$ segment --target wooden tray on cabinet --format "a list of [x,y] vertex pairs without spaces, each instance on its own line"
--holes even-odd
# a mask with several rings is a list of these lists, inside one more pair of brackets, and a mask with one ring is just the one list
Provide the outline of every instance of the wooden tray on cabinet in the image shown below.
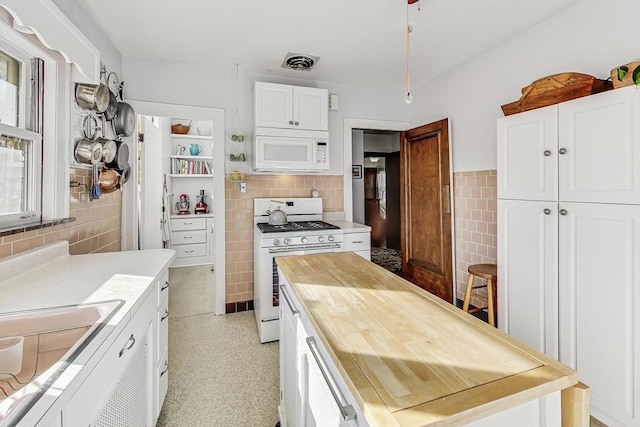
[[505,116],[514,114],[534,109],[609,90],[614,88],[611,81],[598,79],[592,76],[586,74],[567,72],[548,76],[535,81],[522,89],[522,97],[517,101],[512,103],[506,104],[501,107]]

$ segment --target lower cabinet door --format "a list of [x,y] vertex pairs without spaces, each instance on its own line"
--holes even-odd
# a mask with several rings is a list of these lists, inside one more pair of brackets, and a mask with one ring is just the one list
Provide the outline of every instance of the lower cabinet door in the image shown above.
[[164,353],[157,368],[156,377],[158,382],[155,396],[156,402],[155,408],[156,408],[155,420],[157,421],[161,411],[163,403],[165,399],[168,389],[168,379],[169,375],[168,368],[169,370],[168,359],[168,348],[165,348]]
[[306,338],[307,384],[307,399],[305,407],[306,417],[306,426],[330,427],[339,426],[350,427],[359,425],[356,416],[355,408],[347,402],[335,383],[317,347],[313,337]]

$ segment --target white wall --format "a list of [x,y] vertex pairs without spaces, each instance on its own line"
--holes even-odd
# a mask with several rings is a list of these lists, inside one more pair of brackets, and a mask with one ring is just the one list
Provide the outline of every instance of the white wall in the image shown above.
[[[157,62],[128,58],[124,59],[124,72],[127,85],[127,98],[132,99],[177,104],[222,108],[226,110],[226,124],[228,128],[234,119],[236,108],[236,64],[230,64],[217,68],[207,66],[174,62]],[[401,121],[409,121],[409,107],[403,101],[403,94],[393,90],[296,79],[286,79],[275,76],[244,73],[240,64],[239,92],[240,96],[240,113],[244,128],[252,132],[253,124],[253,82],[260,81],[326,88],[332,94],[338,94],[340,98],[340,110],[329,112],[330,152],[331,170],[326,175],[343,175],[344,144],[343,139],[344,118],[350,118]]]
[[638,0],[584,0],[573,7],[529,29],[440,77],[429,84],[414,90],[411,121],[412,127],[449,117],[452,127],[453,172],[496,169],[496,118],[503,116],[500,106],[518,100],[521,94],[521,88],[544,76],[564,72],[581,72],[603,79],[609,78],[610,69],[640,57],[640,51],[633,29],[637,26]]

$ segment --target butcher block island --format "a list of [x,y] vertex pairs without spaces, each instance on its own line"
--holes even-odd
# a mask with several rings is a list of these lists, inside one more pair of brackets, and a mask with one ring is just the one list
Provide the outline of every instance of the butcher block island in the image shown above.
[[588,425],[588,388],[579,382],[576,372],[384,269],[350,252],[278,257],[277,262],[282,278],[281,324],[280,329],[281,401],[279,409],[282,426],[425,426],[429,425],[518,426],[561,426]]

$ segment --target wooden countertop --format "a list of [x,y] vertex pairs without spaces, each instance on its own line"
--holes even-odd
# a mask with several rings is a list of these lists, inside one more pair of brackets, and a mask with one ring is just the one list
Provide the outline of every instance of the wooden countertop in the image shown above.
[[277,258],[277,262],[319,336],[363,411],[370,425],[389,426],[457,425],[479,419],[533,399],[570,387],[578,382],[577,372],[528,347],[509,336],[388,271],[350,252],[334,253]]

